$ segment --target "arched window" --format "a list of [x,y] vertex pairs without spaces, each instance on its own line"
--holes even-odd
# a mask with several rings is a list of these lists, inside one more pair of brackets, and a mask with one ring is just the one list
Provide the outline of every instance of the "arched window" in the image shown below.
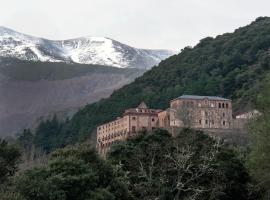
[[222,104],[222,108],[225,108],[225,104],[223,102]]
[[221,103],[219,103],[219,108],[221,108]]

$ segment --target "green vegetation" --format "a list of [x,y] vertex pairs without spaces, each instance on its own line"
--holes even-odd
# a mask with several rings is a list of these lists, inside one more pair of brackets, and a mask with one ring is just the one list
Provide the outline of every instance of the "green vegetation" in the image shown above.
[[258,92],[264,83],[264,80],[270,69],[269,59],[270,35],[270,18],[258,18],[255,22],[245,27],[237,29],[234,33],[228,33],[212,38],[206,38],[193,48],[187,47],[178,55],[173,56],[163,61],[157,66],[153,68],[142,76],[138,78],[132,83],[116,91],[108,98],[92,104],[88,105],[77,112],[70,122],[65,124],[59,133],[63,139],[60,143],[59,146],[84,140],[94,135],[96,126],[119,116],[127,108],[137,106],[143,99],[151,108],[168,108],[170,100],[183,94],[212,95],[217,95],[233,99],[235,112],[242,111],[255,107],[254,103]]
[[[237,29],[234,33],[226,34],[212,38],[206,38],[193,48],[186,48],[178,55],[173,56],[135,80],[134,82],[116,91],[108,98],[82,108],[71,120],[61,122],[55,117],[40,124],[33,135],[30,130],[25,130],[18,138],[18,143],[25,151],[29,151],[33,148],[41,149],[48,153],[71,144],[80,143],[93,136],[96,126],[117,117],[128,107],[135,107],[143,100],[152,108],[165,108],[169,106],[169,101],[182,94],[218,95],[233,99],[235,112],[256,108],[262,111],[262,115],[253,121],[250,126],[251,142],[250,146],[233,149],[212,139],[200,131],[185,129],[176,137],[171,137],[166,130],[157,130],[152,134],[143,133],[136,137],[123,142],[119,142],[114,145],[109,153],[106,161],[100,158],[93,148],[85,145],[65,148],[52,153],[49,162],[44,166],[21,171],[4,191],[5,195],[11,199],[20,199],[24,200],[37,199],[96,199],[100,200],[111,199],[158,199],[163,200],[176,199],[216,199],[220,200],[247,199],[253,200],[260,199],[267,199],[270,192],[270,158],[269,154],[270,148],[269,142],[270,138],[270,59],[269,55],[270,41],[270,18],[259,18],[249,26]],[[19,154],[11,165],[11,172],[7,172],[2,176],[6,183],[16,170]],[[7,143],[3,142],[1,149],[9,149]],[[0,168],[5,170],[6,163]]]
[[18,169],[18,166],[21,160],[21,154],[19,150],[19,149],[14,146],[9,144],[5,141],[0,139],[0,196],[1,200],[14,200],[18,199],[19,200],[19,194],[13,192],[12,189],[11,180],[14,175]]
[[152,200],[156,199],[165,200],[183,200],[187,199],[200,200],[206,200],[210,199],[221,200],[231,200],[235,199],[242,200],[254,200],[258,199],[258,193],[254,190],[253,183],[244,165],[233,150],[221,143],[214,140],[202,132],[189,129],[182,130],[177,137],[173,137],[165,130],[156,129],[153,133],[141,133],[136,137],[113,145],[107,160],[101,159],[97,154],[95,149],[88,145],[83,145],[68,147],[58,150],[51,154],[49,161],[46,165],[25,170],[18,173],[13,180],[5,194],[11,198],[8,199],[32,200],[36,199],[45,200],[131,200]]
[[[48,151],[71,144],[84,141],[88,138],[95,139],[95,130],[98,125],[111,120],[121,115],[126,108],[136,107],[143,99],[150,107],[164,109],[168,107],[170,100],[183,94],[211,95],[227,97],[232,99],[235,112],[245,111],[250,109],[256,107],[256,96],[261,89],[268,81],[266,78],[270,71],[270,60],[269,56],[270,38],[269,34],[270,30],[270,18],[265,17],[258,19],[249,25],[238,29],[232,33],[228,33],[212,38],[206,38],[193,48],[187,47],[178,55],[173,56],[161,62],[158,66],[154,67],[132,83],[127,85],[116,91],[108,98],[86,106],[77,112],[70,121],[61,124],[61,129],[52,134],[49,130],[44,129],[35,134],[39,138],[34,141],[40,141],[38,146]],[[46,141],[41,141],[40,135],[42,135]],[[50,148],[46,143],[50,142]]]
[[174,200],[183,199],[204,200],[213,199],[244,199],[255,199],[254,193],[249,188],[250,179],[247,171],[234,152],[223,145],[215,141],[200,131],[187,129],[180,132],[178,136],[174,138],[167,131],[161,130],[156,130],[153,135],[143,134],[134,139],[123,142],[113,147],[108,157],[109,160],[120,169],[125,176],[125,181],[134,196],[138,199],[146,200],[151,199],[160,199],[165,200],[176,199]]
[[9,145],[8,144],[6,141],[0,139],[0,186],[7,181],[10,176],[13,176],[18,168],[18,165],[20,161],[20,157],[21,155],[18,149],[13,146]]
[[78,147],[71,147],[61,150],[59,150],[53,153],[47,166],[27,170],[18,176],[15,181],[15,190],[26,200],[32,200],[36,199],[43,200],[84,200],[88,199],[95,200],[111,200],[115,199],[128,200],[132,200],[132,197],[126,187],[115,174],[112,166],[98,156],[94,148],[82,145]]
[[258,186],[263,188],[265,192],[265,199],[269,199],[270,189],[270,153],[269,155],[270,149],[270,107],[269,109],[270,101],[270,84],[267,84],[262,91],[258,96],[258,103],[259,107],[262,112],[262,115],[258,117],[255,121],[252,122],[250,126],[251,142],[251,150],[250,154],[248,158],[248,167],[250,168],[251,174],[255,177],[258,182]]
[[50,120],[42,121],[39,125],[36,130],[35,135],[33,142],[36,148],[38,148],[44,150],[45,152],[49,152],[54,149],[61,147],[62,146],[57,146],[59,138],[61,135],[57,134],[61,131],[62,126],[63,126],[61,122],[59,122],[56,116],[56,115]]

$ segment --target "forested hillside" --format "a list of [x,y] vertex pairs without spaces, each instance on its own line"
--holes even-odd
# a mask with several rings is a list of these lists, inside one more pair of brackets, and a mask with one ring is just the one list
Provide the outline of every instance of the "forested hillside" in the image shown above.
[[203,39],[194,47],[185,47],[180,54],[171,57],[163,61],[158,65],[131,83],[116,91],[108,98],[92,104],[88,105],[80,110],[71,120],[63,125],[60,131],[47,137],[59,137],[56,146],[61,146],[83,140],[94,135],[96,126],[102,123],[110,120],[118,116],[127,108],[137,106],[143,99],[151,108],[159,108],[163,109],[169,106],[169,101],[174,98],[183,94],[210,95],[221,96],[232,99],[235,113],[255,107],[254,100],[259,90],[265,83],[265,78],[269,73],[270,55],[270,18],[266,17],[261,17],[249,25],[238,29],[233,32],[220,35],[215,38],[210,37]]

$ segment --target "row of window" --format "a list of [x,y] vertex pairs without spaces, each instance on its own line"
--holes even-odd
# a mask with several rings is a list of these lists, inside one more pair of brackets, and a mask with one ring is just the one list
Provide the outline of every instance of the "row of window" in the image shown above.
[[[209,114],[206,110],[205,112],[205,115],[206,117],[210,115]],[[227,115],[223,112],[222,115],[224,117]],[[211,114],[211,113],[210,112],[210,114]]]
[[[196,104],[192,101],[184,101],[183,103],[183,107],[194,107],[195,105]],[[229,108],[229,104],[227,103],[218,103],[218,108]],[[215,104],[214,103],[210,103],[210,107],[214,108],[215,106]],[[200,107],[203,105],[200,103],[198,103],[198,107]],[[208,102],[205,102],[205,104],[208,104]]]
[[[111,127],[112,126],[116,125],[121,123],[119,119],[118,121],[115,121],[102,126],[101,126],[98,128],[99,130]],[[122,124],[122,126],[123,126],[123,125]]]
[[136,111],[142,113],[155,113],[155,111],[154,110],[146,109],[141,109],[137,108]]
[[219,103],[218,106],[220,108],[226,108],[224,107],[229,108],[229,104],[227,103]]
[[124,127],[124,125],[121,126],[123,127],[117,126],[119,127],[114,127],[107,129],[103,130],[103,132],[100,128],[99,131],[102,133],[108,133],[106,132],[116,131],[116,130],[121,128],[122,130]]
[[109,134],[105,136],[103,136],[103,137],[98,139],[99,142],[107,140],[112,139],[119,136],[123,136],[126,135],[126,132],[117,132],[115,133]]
[[[120,123],[120,121],[115,121],[117,122],[113,122],[99,127],[98,130],[99,130],[111,127],[112,126],[117,124],[121,124]],[[136,120],[137,119],[134,115],[134,117],[132,117],[132,120]],[[151,121],[154,122],[155,122],[155,118],[152,118]],[[124,124],[122,124],[122,127],[124,127]],[[120,125],[117,127],[119,128]]]
[[[205,124],[207,125],[210,124],[214,125],[214,123],[215,125],[214,120],[209,121],[211,120],[205,120]],[[224,125],[226,125],[226,121],[224,119],[222,122],[222,125],[226,126]],[[202,125],[202,120],[199,120],[199,124]]]
[[[132,120],[136,120],[136,119],[135,115],[133,118],[132,116]],[[155,118],[152,118],[151,121],[154,122],[155,122]]]

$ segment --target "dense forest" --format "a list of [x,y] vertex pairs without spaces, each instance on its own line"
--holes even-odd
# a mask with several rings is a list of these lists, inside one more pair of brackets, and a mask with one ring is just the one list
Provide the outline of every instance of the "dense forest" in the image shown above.
[[[171,57],[163,61],[157,66],[148,71],[142,76],[138,78],[133,82],[116,91],[108,98],[86,106],[78,112],[66,123],[61,124],[61,130],[56,132],[48,131],[37,131],[36,137],[41,148],[53,149],[95,137],[95,130],[96,126],[119,116],[127,108],[137,106],[141,101],[145,101],[150,107],[164,109],[168,107],[170,100],[183,94],[210,95],[226,97],[233,99],[233,108],[235,113],[248,110],[252,108],[256,107],[255,99],[262,86],[267,82],[266,77],[270,70],[270,59],[269,55],[270,39],[270,18],[266,17],[260,17],[249,25],[238,29],[233,32],[220,35],[215,38],[210,37],[203,39],[194,47],[185,47],[180,54]],[[45,147],[50,140],[50,148]],[[40,138],[46,138],[46,140],[40,140]]]
[[231,200],[235,199],[242,200],[255,200],[260,198],[263,188],[258,188],[255,181],[250,175],[238,153],[224,144],[216,141],[202,132],[189,129],[182,130],[177,137],[173,137],[165,130],[157,129],[151,134],[145,132],[141,133],[136,137],[114,145],[105,160],[99,157],[94,147],[87,145],[78,145],[55,151],[51,154],[48,162],[40,166],[32,167],[22,170],[14,176],[18,166],[20,153],[14,146],[8,145],[4,142],[0,143],[0,158],[4,162],[0,162],[1,173],[0,194],[2,200],[87,200],[159,200],[186,200],[190,199],[197,200]]

